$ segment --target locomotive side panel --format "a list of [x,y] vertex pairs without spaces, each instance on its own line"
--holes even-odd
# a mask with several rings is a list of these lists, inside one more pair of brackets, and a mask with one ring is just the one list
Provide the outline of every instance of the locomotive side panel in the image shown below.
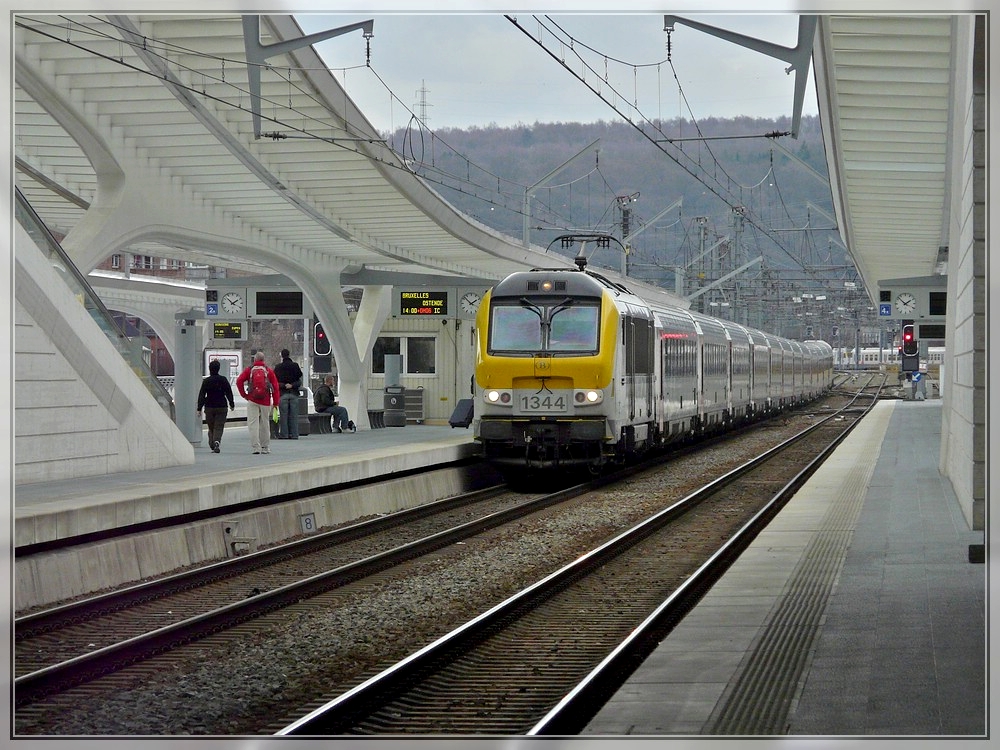
[[625,440],[625,445],[618,449],[632,452],[645,449],[654,438],[656,368],[654,352],[655,327],[651,310],[643,304],[637,304],[638,300],[616,299],[613,303],[618,308],[621,325],[616,369],[616,396],[614,413],[609,413],[609,428],[616,440]]

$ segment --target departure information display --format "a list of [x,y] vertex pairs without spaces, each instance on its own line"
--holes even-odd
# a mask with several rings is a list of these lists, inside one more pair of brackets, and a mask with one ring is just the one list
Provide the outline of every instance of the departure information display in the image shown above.
[[245,329],[245,321],[213,321],[213,339],[227,339],[246,340]]
[[400,315],[435,316],[448,315],[448,291],[401,291],[400,296]]

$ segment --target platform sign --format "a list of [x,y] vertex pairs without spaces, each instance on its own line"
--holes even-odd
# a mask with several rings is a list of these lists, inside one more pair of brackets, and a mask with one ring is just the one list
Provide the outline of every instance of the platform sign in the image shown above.
[[206,303],[206,316],[217,316],[219,313],[219,308],[217,303]]
[[236,378],[242,371],[242,353],[240,350],[222,349],[206,349],[204,355],[203,372],[206,377],[209,373],[209,363],[213,360],[218,360],[220,363],[220,374],[231,379]]
[[892,317],[892,307],[891,303],[880,303],[879,308],[879,317]]

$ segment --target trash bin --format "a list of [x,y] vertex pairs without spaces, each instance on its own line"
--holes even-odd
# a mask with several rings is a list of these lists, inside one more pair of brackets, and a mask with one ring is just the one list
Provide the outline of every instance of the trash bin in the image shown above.
[[400,386],[386,386],[384,396],[384,423],[386,427],[406,427],[405,396],[404,388]]
[[[306,389],[300,388],[298,392],[299,399],[297,403],[298,409],[297,413],[298,431],[299,436],[308,436],[311,432],[311,424],[308,417],[309,409],[309,401]],[[270,420],[270,433],[271,437],[277,439],[279,434],[279,424]]]
[[299,389],[298,410],[298,432],[300,436],[308,436],[311,432],[311,424],[309,420],[308,415],[310,408],[310,404],[307,391],[304,387]]

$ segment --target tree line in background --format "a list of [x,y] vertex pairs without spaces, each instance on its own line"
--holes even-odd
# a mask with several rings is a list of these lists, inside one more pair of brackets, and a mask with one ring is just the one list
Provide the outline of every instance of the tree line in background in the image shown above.
[[[520,239],[523,235],[525,190],[599,139],[594,156],[581,156],[532,197],[529,211],[530,243],[544,246],[559,235],[574,231],[602,231],[621,238],[624,231],[644,230],[632,241],[633,260],[638,264],[671,266],[697,254],[693,233],[696,221],[705,219],[716,237],[731,233],[734,207],[743,206],[753,219],[742,241],[753,244],[747,252],[766,255],[775,266],[840,264],[845,260],[823,237],[796,235],[795,228],[832,228],[831,220],[808,208],[811,203],[833,216],[830,188],[813,174],[827,175],[825,154],[818,116],[802,117],[797,139],[786,135],[791,128],[791,118],[709,118],[697,123],[681,119],[648,125],[641,131],[625,121],[450,128],[432,133],[411,125],[388,136],[391,146],[453,206],[491,228]],[[683,199],[682,207],[656,218],[677,199]],[[776,246],[766,230],[773,230],[781,245]],[[618,267],[612,258],[599,265]]]

